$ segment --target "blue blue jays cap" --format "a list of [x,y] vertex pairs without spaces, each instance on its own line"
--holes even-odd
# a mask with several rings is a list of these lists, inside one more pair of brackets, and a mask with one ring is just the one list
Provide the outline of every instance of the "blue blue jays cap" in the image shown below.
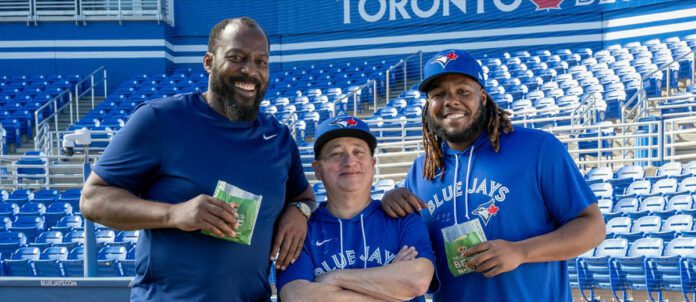
[[481,66],[473,56],[467,52],[462,50],[450,50],[452,49],[439,52],[425,63],[424,70],[424,79],[419,85],[418,90],[422,92],[427,92],[432,81],[438,76],[448,74],[460,74],[468,76],[478,81],[481,86],[485,88],[485,80],[483,70]]
[[371,150],[371,153],[374,154],[374,150],[377,144],[376,137],[371,133],[367,124],[358,118],[348,115],[340,115],[328,119],[321,123],[317,128],[315,138],[314,149],[315,159],[319,159],[320,151],[324,144],[335,138],[342,137],[355,137],[363,140],[367,143]]

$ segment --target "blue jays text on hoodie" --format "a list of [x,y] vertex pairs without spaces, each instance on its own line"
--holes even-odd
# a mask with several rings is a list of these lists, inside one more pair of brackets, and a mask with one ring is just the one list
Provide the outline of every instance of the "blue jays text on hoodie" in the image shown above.
[[386,266],[393,260],[403,246],[415,247],[418,253],[417,258],[425,258],[429,260],[435,265],[435,260],[425,224],[417,215],[413,214],[403,218],[395,219],[387,216],[383,210],[379,201],[372,201],[365,209],[351,219],[340,219],[331,214],[326,207],[326,203],[322,204],[311,217],[308,223],[308,230],[303,249],[298,259],[283,272],[278,272],[277,284],[278,292],[288,283],[295,280],[306,280],[312,282],[320,275],[334,270],[347,269],[359,269]]
[[488,240],[500,239],[515,242],[551,232],[578,216],[585,208],[597,200],[562,143],[549,133],[525,128],[515,128],[511,134],[501,134],[499,153],[494,151],[488,137],[488,133],[484,131],[466,151],[453,150],[443,143],[443,153],[445,157],[445,174],[441,179],[441,170],[431,182],[423,177],[424,155],[419,156],[411,167],[406,179],[406,187],[424,201],[429,207],[420,212],[428,228],[437,260],[436,268],[441,288],[433,295],[434,301],[571,301],[571,293],[565,261],[523,264],[514,270],[489,279],[476,272],[454,278],[448,268],[441,229],[475,219],[479,220]]

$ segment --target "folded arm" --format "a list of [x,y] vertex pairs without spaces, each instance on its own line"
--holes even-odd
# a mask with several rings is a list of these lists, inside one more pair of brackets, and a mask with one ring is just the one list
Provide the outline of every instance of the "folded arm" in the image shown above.
[[353,291],[341,288],[337,286],[314,282],[310,282],[306,280],[295,280],[282,287],[280,294],[281,300],[286,302],[301,301],[305,302],[322,301],[326,301],[329,296],[331,301],[344,302],[380,301],[370,296]]
[[433,277],[434,269],[432,262],[425,258],[418,258],[413,260],[394,263],[381,267],[362,269],[337,270],[321,275],[317,281],[321,283],[328,284],[336,286],[372,296],[381,300],[394,301],[399,301],[408,300],[426,293]]

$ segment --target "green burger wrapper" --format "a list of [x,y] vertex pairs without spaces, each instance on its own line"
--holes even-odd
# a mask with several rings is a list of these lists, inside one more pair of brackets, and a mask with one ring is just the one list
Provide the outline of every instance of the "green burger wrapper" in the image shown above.
[[236,236],[232,237],[228,236],[218,236],[206,230],[202,231],[203,234],[230,241],[247,245],[251,245],[252,237],[262,200],[262,196],[245,191],[235,186],[219,180],[213,196],[214,197],[224,202],[237,204],[238,222],[238,227],[236,230]]

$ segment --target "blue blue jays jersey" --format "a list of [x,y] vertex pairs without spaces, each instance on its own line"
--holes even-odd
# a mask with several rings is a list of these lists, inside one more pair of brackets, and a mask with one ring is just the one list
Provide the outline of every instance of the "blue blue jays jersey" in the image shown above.
[[279,292],[287,283],[296,280],[306,280],[312,282],[320,275],[334,270],[347,269],[360,269],[385,266],[392,262],[395,257],[403,246],[415,247],[418,253],[418,258],[425,258],[436,264],[425,224],[418,216],[414,214],[398,219],[388,217],[381,208],[381,203],[373,200],[363,211],[351,219],[340,219],[335,217],[326,209],[325,204],[319,207],[309,220],[308,230],[303,249],[298,259],[283,272],[279,270],[277,287]]
[[525,263],[514,270],[491,278],[486,278],[480,273],[470,273],[454,278],[448,268],[441,229],[459,223],[475,219],[479,220],[488,240],[500,239],[515,242],[551,232],[578,216],[587,206],[597,200],[563,145],[553,135],[540,131],[516,127],[514,132],[500,135],[500,151],[495,153],[485,131],[477,138],[472,147],[465,151],[453,150],[443,143],[443,151],[445,158],[445,172],[438,174],[431,182],[423,177],[424,156],[417,157],[407,176],[406,187],[424,201],[429,207],[420,212],[427,225],[436,255],[440,290],[433,296],[436,301],[571,301],[571,294],[565,262]]

